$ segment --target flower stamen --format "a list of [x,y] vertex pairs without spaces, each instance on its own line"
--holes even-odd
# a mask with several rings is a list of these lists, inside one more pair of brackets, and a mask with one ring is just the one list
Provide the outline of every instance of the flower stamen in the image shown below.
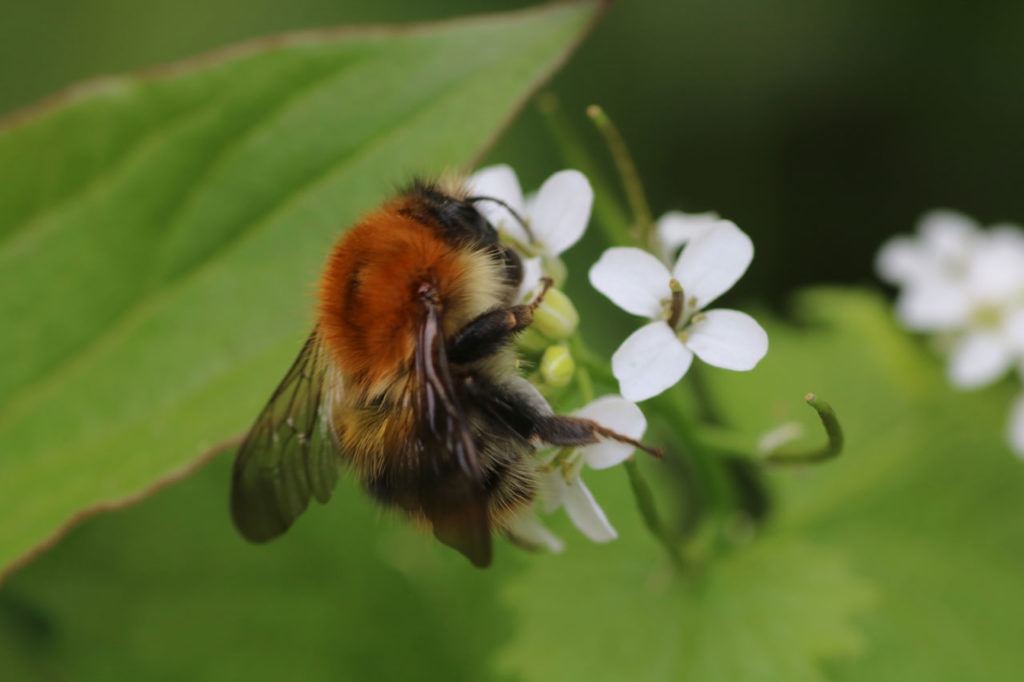
[[675,329],[678,325],[682,316],[684,304],[684,295],[683,290],[679,282],[674,277],[669,283],[671,294],[667,319],[667,323],[671,328]]

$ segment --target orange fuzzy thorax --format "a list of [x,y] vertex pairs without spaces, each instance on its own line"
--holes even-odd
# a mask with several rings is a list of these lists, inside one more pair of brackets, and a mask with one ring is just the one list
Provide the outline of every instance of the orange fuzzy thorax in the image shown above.
[[349,385],[355,384],[366,390],[394,378],[409,367],[415,345],[415,334],[424,309],[417,290],[423,282],[435,286],[442,308],[455,308],[455,304],[466,297],[466,271],[468,264],[464,255],[442,240],[437,229],[400,212],[406,202],[396,202],[369,215],[349,231],[333,249],[321,282],[319,320],[322,337],[334,363]]

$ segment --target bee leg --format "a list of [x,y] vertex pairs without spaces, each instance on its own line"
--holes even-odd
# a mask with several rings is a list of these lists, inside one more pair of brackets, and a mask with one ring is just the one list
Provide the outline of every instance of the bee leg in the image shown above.
[[556,415],[547,415],[539,418],[535,423],[534,434],[543,441],[551,445],[562,446],[581,446],[595,443],[599,441],[599,436],[633,446],[658,458],[662,458],[662,450],[648,446],[637,440],[607,428],[589,419]]
[[[597,443],[601,437],[631,445],[658,458],[662,457],[661,449],[648,446],[637,440],[601,425],[590,419],[552,414],[551,409],[535,390],[511,390],[510,386],[501,387],[491,384],[479,377],[471,376],[464,381],[464,387],[475,403],[491,415],[496,422],[504,425],[526,441],[537,439],[554,446],[579,446]],[[527,385],[524,379],[521,384]]]
[[533,312],[540,304],[552,283],[551,278],[544,278],[543,282],[544,286],[534,299],[528,303],[491,310],[476,317],[459,330],[451,340],[448,350],[448,359],[454,363],[469,363],[490,356],[507,343],[511,336],[526,328],[533,320]]

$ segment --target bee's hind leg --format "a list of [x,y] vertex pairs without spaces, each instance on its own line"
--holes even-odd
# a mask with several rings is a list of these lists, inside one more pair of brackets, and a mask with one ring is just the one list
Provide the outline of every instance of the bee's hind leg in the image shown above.
[[660,449],[648,446],[637,440],[607,428],[590,419],[556,415],[542,416],[535,421],[534,434],[547,444],[558,446],[581,446],[596,443],[602,437],[625,443],[659,458],[663,457]]

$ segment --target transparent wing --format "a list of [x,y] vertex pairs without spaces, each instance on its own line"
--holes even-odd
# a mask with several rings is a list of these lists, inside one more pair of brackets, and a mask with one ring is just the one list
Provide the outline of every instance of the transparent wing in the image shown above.
[[264,542],[282,534],[306,508],[312,496],[322,503],[328,501],[337,481],[340,461],[338,445],[329,421],[328,367],[317,329],[314,329],[292,366],[251,428],[236,457],[232,479],[231,508],[234,523],[243,536],[253,542]]

